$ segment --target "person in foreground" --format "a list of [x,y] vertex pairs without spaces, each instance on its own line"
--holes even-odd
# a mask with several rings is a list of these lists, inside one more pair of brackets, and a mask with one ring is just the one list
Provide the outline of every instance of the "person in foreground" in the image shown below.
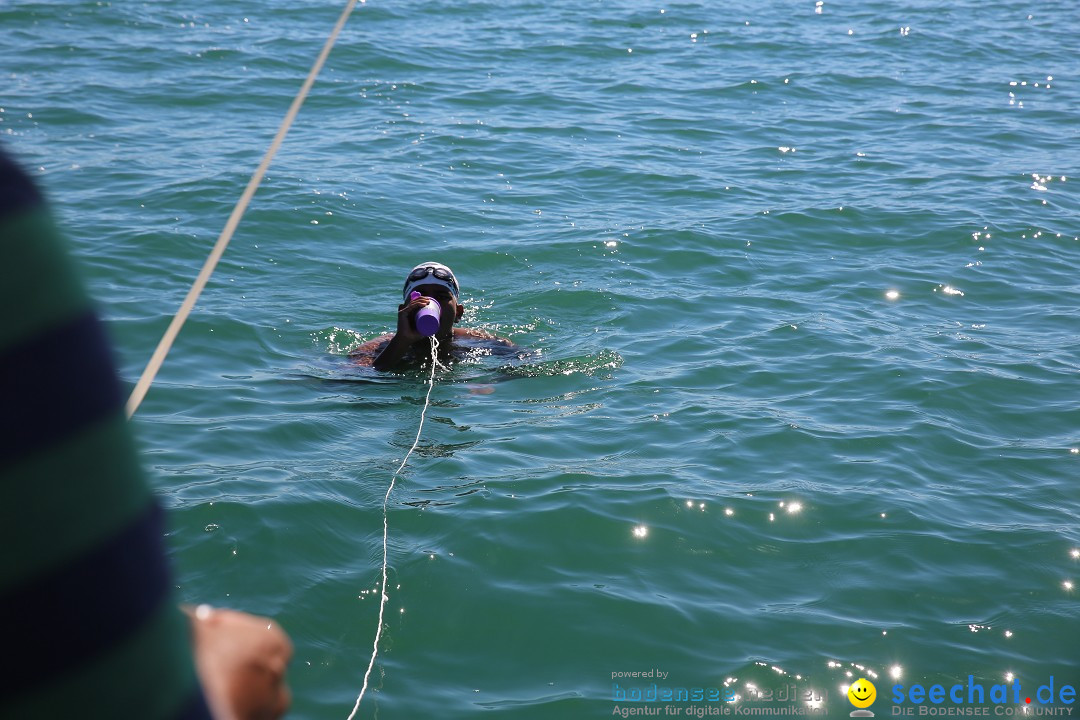
[[268,720],[282,716],[291,701],[283,674],[293,649],[280,626],[266,618],[205,606],[184,611],[177,605],[164,542],[165,516],[142,474],[123,409],[123,392],[104,332],[39,191],[0,148],[0,507],[0,631],[7,659],[0,680],[0,718],[50,718],[172,720]]
[[[424,262],[412,269],[406,278],[402,293],[404,301],[398,307],[396,333],[386,334],[366,342],[351,352],[350,357],[360,365],[369,365],[378,370],[388,370],[403,364],[425,359],[430,356],[430,340],[417,331],[415,323],[418,312],[432,302],[437,302],[441,309],[440,324],[435,336],[438,342],[440,358],[459,357],[470,354],[513,354],[518,348],[510,341],[478,329],[454,327],[463,318],[464,308],[460,301],[460,288],[454,273],[446,266],[436,262]],[[411,298],[414,291],[420,294],[416,299]]]

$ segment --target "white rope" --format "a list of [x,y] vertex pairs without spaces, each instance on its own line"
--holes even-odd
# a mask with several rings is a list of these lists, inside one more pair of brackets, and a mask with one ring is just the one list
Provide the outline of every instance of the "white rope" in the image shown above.
[[358,0],[349,0],[284,118],[262,161],[250,179],[204,265],[159,343],[126,403],[126,415],[129,420],[140,405],[178,334],[219,261],[271,162],[283,141],[317,76],[321,70],[339,34]]
[[359,708],[362,699],[368,687],[369,679],[377,657],[384,621],[384,613],[385,605],[389,598],[386,593],[388,566],[388,518],[387,513],[389,497],[395,485],[396,480],[419,442],[433,387],[435,370],[437,366],[446,368],[437,360],[438,340],[431,335],[431,371],[428,382],[428,388],[415,440],[394,474],[384,497],[383,506],[383,557],[382,561],[380,603],[377,629],[373,645],[373,651],[363,681],[363,685],[352,711],[347,720],[353,720]]

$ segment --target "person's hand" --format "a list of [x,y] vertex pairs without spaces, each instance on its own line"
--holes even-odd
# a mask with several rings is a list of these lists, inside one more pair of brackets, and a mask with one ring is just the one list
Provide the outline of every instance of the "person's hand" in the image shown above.
[[408,347],[414,343],[423,340],[424,336],[417,331],[415,325],[415,318],[418,311],[434,300],[430,298],[420,297],[402,304],[399,307],[396,336]]
[[193,652],[197,671],[208,705],[215,720],[275,720],[284,714],[291,702],[290,692],[285,681],[285,671],[292,654],[292,644],[283,630],[273,620],[240,612],[201,605],[182,608],[191,618]]

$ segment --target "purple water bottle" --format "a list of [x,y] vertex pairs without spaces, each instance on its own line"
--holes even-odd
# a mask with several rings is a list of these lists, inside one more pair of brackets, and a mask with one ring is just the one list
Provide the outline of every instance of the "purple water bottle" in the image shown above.
[[[423,336],[428,337],[435,335],[438,331],[441,325],[441,307],[439,303],[432,298],[428,298],[430,302],[416,313],[415,318],[415,326],[417,331]],[[410,295],[410,301],[423,297],[418,291],[413,291]]]

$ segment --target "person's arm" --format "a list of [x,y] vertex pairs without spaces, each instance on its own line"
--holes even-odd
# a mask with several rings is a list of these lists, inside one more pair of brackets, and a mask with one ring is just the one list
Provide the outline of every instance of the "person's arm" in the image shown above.
[[380,353],[375,359],[372,364],[375,369],[381,371],[389,369],[398,364],[406,354],[411,346],[411,343],[402,340],[400,334],[395,334],[395,336],[385,345]]
[[373,362],[373,367],[378,370],[386,370],[398,364],[413,345],[424,338],[413,326],[413,318],[418,310],[428,304],[429,299],[421,297],[400,305],[397,320],[397,331]]
[[[117,376],[106,336],[40,193],[0,148],[0,506],[5,512],[0,528],[0,631],[9,665],[0,677],[0,717],[175,720],[209,720],[212,707],[219,720],[273,718],[281,703],[281,685],[251,683],[251,670],[269,657],[288,657],[288,640],[271,633],[255,638],[232,613],[222,625],[196,628],[193,660],[192,627],[177,606],[165,544],[164,514],[143,477],[123,410],[123,388]],[[264,629],[267,621],[241,615]],[[78,362],[72,362],[72,346],[78,349]]]
[[393,333],[388,333],[367,341],[349,352],[348,356],[355,364],[363,366],[372,366],[374,361],[393,337]]
[[492,341],[507,348],[516,349],[518,346],[510,340],[495,335],[487,331],[473,328],[454,328],[455,337],[460,337],[483,340]]

